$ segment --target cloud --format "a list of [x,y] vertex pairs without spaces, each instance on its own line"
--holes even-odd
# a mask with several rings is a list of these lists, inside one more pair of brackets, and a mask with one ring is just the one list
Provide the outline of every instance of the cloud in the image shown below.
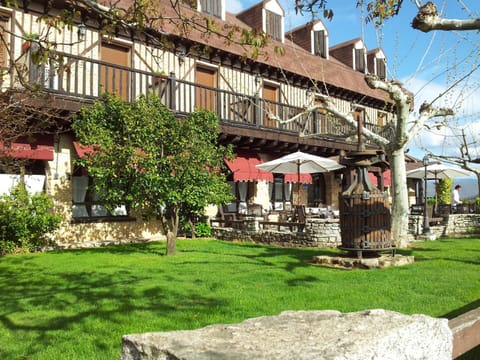
[[[436,119],[438,121],[447,121],[447,125],[437,128],[433,126],[429,129],[424,129],[414,138],[409,146],[412,150],[412,155],[418,157],[422,157],[426,150],[438,155],[460,156],[460,149],[462,132],[461,129],[465,129],[465,133],[470,144],[471,142],[470,150],[474,157],[480,155],[480,150],[477,141],[480,141],[480,135],[478,130],[480,126],[480,92],[464,84],[460,84],[434,102],[434,106],[439,108],[444,107],[453,109],[456,115],[452,117],[448,117],[444,119]],[[418,110],[423,102],[431,102],[446,92],[447,86],[442,84],[426,80],[420,77],[407,80],[403,85],[414,94],[415,109],[414,114],[418,115]],[[434,124],[435,118],[428,122],[430,125]]]
[[227,11],[235,14],[247,8],[242,4],[243,3],[239,0],[228,0],[227,3]]

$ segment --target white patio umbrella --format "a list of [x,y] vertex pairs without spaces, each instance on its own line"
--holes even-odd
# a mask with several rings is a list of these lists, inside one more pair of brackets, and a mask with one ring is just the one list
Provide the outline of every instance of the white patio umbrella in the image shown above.
[[257,165],[256,166],[257,168],[274,173],[280,173],[284,174],[297,173],[297,182],[300,183],[300,173],[324,173],[343,168],[345,167],[334,160],[298,151],[297,152],[286,155],[277,159],[273,160]]
[[[437,179],[453,178],[460,177],[467,177],[471,175],[471,172],[460,168],[457,168],[438,163],[435,163],[415,169],[406,172],[406,178],[424,179],[425,183],[424,187],[425,197],[425,204],[427,199],[426,197],[427,191],[427,179],[434,179],[436,184]],[[435,203],[437,203],[437,194],[435,191]]]
[[344,167],[334,160],[298,151],[297,152],[286,155],[277,159],[256,165],[257,168],[274,173],[281,173],[285,174],[290,173],[297,173],[300,180],[300,173],[322,173],[340,169]]
[[408,171],[406,173],[407,178],[425,179],[425,170],[427,175],[427,179],[442,179],[446,178],[467,177],[472,173],[466,170],[449,166],[442,164],[437,163],[433,164],[427,165],[426,169],[422,167]]

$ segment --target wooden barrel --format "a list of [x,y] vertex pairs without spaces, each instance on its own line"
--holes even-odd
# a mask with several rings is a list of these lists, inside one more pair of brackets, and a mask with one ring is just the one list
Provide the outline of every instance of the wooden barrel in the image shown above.
[[340,249],[355,252],[361,258],[363,250],[371,252],[394,249],[391,240],[390,230],[391,222],[391,216],[386,193],[379,190],[371,184],[364,184],[370,181],[363,176],[358,176],[358,183],[354,183],[349,189],[339,195],[340,229],[341,227],[341,244]]

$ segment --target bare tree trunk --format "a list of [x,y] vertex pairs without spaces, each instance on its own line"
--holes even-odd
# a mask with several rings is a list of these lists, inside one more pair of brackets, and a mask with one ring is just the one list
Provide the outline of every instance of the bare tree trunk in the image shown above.
[[169,216],[166,220],[167,224],[167,230],[166,239],[167,237],[166,255],[176,255],[176,241],[178,229],[179,222],[178,209],[175,209],[170,212]]
[[192,239],[196,238],[196,235],[195,222],[191,220],[193,219],[189,219],[188,222],[190,226],[191,236]]
[[168,230],[166,235],[167,239],[166,255],[175,255],[176,253],[176,236],[172,231]]
[[408,195],[407,197],[408,191],[406,180],[406,173],[404,149],[394,151],[388,154],[390,160],[392,177],[392,196],[393,200],[392,209],[392,217],[391,232],[392,240],[397,247],[404,248],[408,246]]

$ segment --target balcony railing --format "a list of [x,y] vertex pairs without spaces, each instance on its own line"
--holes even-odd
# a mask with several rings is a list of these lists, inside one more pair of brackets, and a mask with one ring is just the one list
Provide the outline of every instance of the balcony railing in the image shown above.
[[[30,63],[29,70],[30,82],[42,85],[50,92],[65,96],[90,100],[95,100],[106,92],[115,94],[127,102],[133,102],[139,95],[155,93],[165,105],[178,115],[186,115],[198,108],[215,111],[219,116],[222,123],[250,127],[284,131],[313,136],[337,138],[343,139],[352,134],[352,129],[333,116],[317,112],[303,115],[295,121],[285,122],[294,116],[302,112],[303,108],[282,103],[265,100],[258,96],[253,96],[205,86],[176,78],[174,74],[164,75],[157,75],[151,72],[139,70],[67,54],[61,54],[62,63],[53,62],[48,65],[37,65]],[[372,130],[379,133],[380,128],[373,124],[365,124]],[[283,121],[274,121],[273,115]]]

